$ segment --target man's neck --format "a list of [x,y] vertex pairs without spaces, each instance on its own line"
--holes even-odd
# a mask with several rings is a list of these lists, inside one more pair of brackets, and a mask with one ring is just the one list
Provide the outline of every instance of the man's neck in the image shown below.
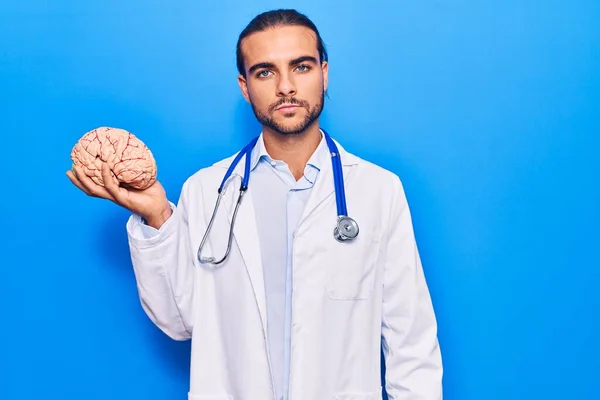
[[302,133],[293,135],[282,135],[274,132],[267,128],[263,128],[263,136],[266,150],[273,159],[284,161],[289,167],[296,180],[298,180],[303,176],[305,167],[308,161],[320,143],[322,135],[317,121]]

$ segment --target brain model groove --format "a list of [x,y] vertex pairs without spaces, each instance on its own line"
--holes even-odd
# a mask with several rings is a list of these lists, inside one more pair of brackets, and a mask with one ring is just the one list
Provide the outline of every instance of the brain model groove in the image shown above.
[[102,162],[108,163],[112,176],[124,187],[141,190],[148,188],[156,181],[157,169],[155,160],[150,150],[141,140],[131,133],[125,130],[111,127],[100,127],[86,133],[78,141],[72,149],[71,156],[74,165],[81,167],[85,174],[91,178],[96,184],[104,186],[102,175]]

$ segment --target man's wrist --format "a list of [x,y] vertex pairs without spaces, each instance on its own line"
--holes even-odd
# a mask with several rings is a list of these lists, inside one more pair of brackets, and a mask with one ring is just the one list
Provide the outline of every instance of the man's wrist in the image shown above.
[[165,207],[160,213],[150,215],[142,217],[143,221],[146,225],[150,226],[156,229],[160,229],[161,226],[169,219],[172,214],[172,208],[168,202]]

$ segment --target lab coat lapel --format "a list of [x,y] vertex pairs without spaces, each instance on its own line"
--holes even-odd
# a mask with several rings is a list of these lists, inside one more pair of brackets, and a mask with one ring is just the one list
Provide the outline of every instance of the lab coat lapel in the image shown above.
[[[250,280],[253,287],[263,326],[266,336],[266,298],[262,262],[258,232],[255,217],[255,211],[253,205],[251,183],[243,197],[237,213],[234,228],[234,239],[240,251],[242,257]],[[244,171],[244,158],[242,158],[234,170],[231,179],[236,180],[229,185],[227,196],[224,196],[224,203],[226,207],[228,219],[231,225],[234,211],[238,200],[239,193],[239,187]],[[234,159],[232,158],[229,163]]]
[[[323,157],[320,170],[316,181],[313,187],[299,223],[298,228],[317,210],[322,203],[330,197],[335,195],[335,187],[333,173],[331,154],[327,157]],[[352,170],[351,166],[357,164],[357,158],[344,150],[342,146],[338,142],[334,140],[340,154],[342,162],[342,169],[345,183],[348,179],[348,177]],[[330,217],[335,221],[337,214]]]
[[333,173],[330,159],[324,162],[316,180],[306,204],[301,218],[299,222],[298,230],[307,219],[317,208],[325,200],[334,193],[334,188]]

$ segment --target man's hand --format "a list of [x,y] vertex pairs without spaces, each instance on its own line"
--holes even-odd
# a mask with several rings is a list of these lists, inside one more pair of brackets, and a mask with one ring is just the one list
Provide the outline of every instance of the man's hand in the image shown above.
[[73,170],[66,171],[66,173],[72,183],[89,196],[106,199],[144,218],[149,226],[159,229],[162,225],[170,216],[172,211],[168,202],[165,190],[158,180],[148,188],[143,190],[139,190],[131,189],[121,186],[115,176],[111,173],[110,168],[106,162],[102,162],[102,176],[104,187],[93,182],[91,178],[86,175],[80,167],[73,166]]

